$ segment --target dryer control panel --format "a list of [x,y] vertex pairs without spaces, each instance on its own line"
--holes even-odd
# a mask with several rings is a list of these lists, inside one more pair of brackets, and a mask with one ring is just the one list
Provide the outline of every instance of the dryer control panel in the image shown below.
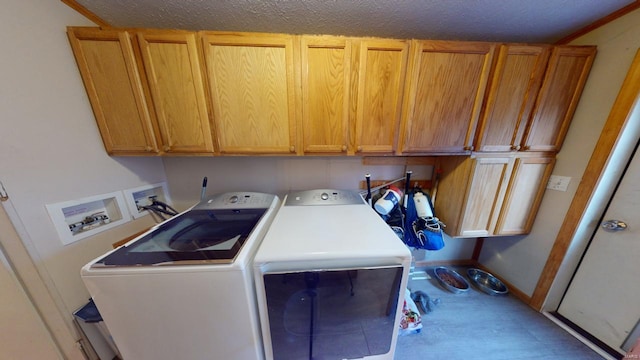
[[314,190],[309,190],[289,193],[285,202],[285,206],[304,206],[339,205],[361,205],[365,203],[361,195],[357,191],[326,189],[318,189]]

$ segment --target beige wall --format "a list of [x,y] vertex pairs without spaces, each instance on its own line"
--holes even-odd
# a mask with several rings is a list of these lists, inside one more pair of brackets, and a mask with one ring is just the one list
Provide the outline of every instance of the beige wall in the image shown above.
[[[582,45],[598,45],[598,52],[589,77],[562,150],[558,155],[558,159],[553,174],[573,177],[567,192],[548,190],[544,197],[532,232],[527,236],[486,240],[480,259],[481,263],[496,272],[528,295],[532,294],[577,188],[598,138],[635,54],[640,46],[640,10],[637,10],[576,40],[571,44]],[[564,279],[562,283],[554,284],[555,291],[554,298],[561,296],[562,288],[575,269],[575,265],[589,238],[589,232],[585,229],[574,241],[570,249],[568,262],[564,264],[559,275]],[[590,213],[590,218],[584,220],[593,228],[599,217],[598,209]],[[600,207],[601,213],[601,204],[593,204],[594,208]]]
[[80,267],[92,259],[108,250],[112,242],[143,227],[150,217],[63,247],[45,208],[46,204],[54,203],[137,187],[149,183],[163,181],[165,176],[162,161],[157,158],[111,158],[106,155],[65,32],[66,25],[94,25],[60,1],[9,0],[3,1],[0,13],[0,42],[3,48],[0,58],[0,155],[0,178],[10,196],[10,201],[3,203],[55,300],[56,305],[67,321],[67,331],[71,332],[71,313],[86,302],[89,296],[82,283],[79,274]]

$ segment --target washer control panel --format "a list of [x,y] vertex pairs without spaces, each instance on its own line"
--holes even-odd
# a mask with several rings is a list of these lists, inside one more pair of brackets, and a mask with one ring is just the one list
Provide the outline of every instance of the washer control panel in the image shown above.
[[285,206],[307,206],[330,205],[360,205],[365,203],[361,195],[356,191],[343,190],[325,189],[317,189],[315,190],[309,190],[289,193],[285,202]]
[[193,208],[196,209],[212,209],[235,208],[239,209],[246,208],[268,208],[272,203],[274,201],[275,195],[262,193],[250,192],[238,192],[234,193],[225,193],[212,196],[202,201]]

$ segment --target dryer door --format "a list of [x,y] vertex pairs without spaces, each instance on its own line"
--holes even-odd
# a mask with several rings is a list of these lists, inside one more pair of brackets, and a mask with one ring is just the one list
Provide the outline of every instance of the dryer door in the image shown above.
[[324,271],[311,271],[280,273],[267,273],[263,275],[270,330],[271,346],[274,359],[330,359],[361,358],[389,353],[393,344],[395,319],[403,267],[389,267]]

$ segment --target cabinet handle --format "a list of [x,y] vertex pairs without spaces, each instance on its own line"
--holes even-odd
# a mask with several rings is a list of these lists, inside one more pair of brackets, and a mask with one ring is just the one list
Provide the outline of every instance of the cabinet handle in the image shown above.
[[511,150],[519,151],[521,148],[521,146],[519,145],[512,145],[511,148]]

